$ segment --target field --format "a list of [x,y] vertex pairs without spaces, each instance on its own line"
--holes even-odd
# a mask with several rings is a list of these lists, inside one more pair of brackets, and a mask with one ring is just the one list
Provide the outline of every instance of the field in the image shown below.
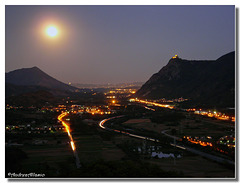
[[234,171],[227,168],[214,162],[207,160],[200,156],[190,154],[183,157],[175,160],[175,165],[173,159],[164,159],[156,160],[152,159],[147,161],[149,162],[158,164],[163,170],[168,170],[166,171],[173,170],[180,171],[185,175],[183,176],[189,177],[208,178],[208,177],[215,178],[225,178],[223,177],[230,178],[234,178]]
[[[224,177],[233,178],[235,173],[234,174],[234,170],[229,169],[229,168],[212,161],[186,151],[185,151],[178,149],[173,148],[175,147],[163,147],[159,150],[166,153],[169,152],[176,152],[180,153],[182,157],[180,158],[176,158],[174,164],[174,159],[172,158],[165,158],[157,159],[153,157],[149,159],[150,158],[144,158],[144,155],[140,155],[140,159],[143,161],[159,165],[161,169],[162,169],[166,171],[171,171],[182,172],[185,178],[186,177],[196,177],[203,178],[212,177],[210,178],[216,177],[216,178],[220,177]],[[135,142],[141,145],[143,141],[138,139],[132,138],[125,136],[116,136],[115,139],[116,142],[120,143],[124,141],[137,141]]]
[[164,130],[168,130],[171,131],[172,129],[176,129],[176,136],[181,137],[184,135],[191,136],[209,136],[217,138],[219,138],[225,135],[229,135],[234,134],[234,128],[233,124],[218,120],[214,120],[210,118],[203,118],[200,116],[195,116],[195,118],[193,119],[184,119],[176,123],[176,126],[172,121],[171,123],[166,121],[166,122],[153,123],[150,119],[146,118],[147,119],[131,119],[123,123],[125,125],[131,128],[132,127],[139,129],[143,129],[160,133]]
[[133,127],[139,129],[144,129],[157,132],[161,132],[161,131],[166,129],[170,127],[165,124],[160,124],[152,123],[150,119],[146,118],[147,119],[131,119],[123,123],[124,124],[130,127]]
[[131,119],[127,121],[122,124],[134,124],[145,123],[149,123],[152,121],[149,119]]
[[[167,133],[171,134],[171,129],[176,129],[176,136],[182,137],[183,135],[198,136],[210,136],[218,138],[227,134],[234,134],[234,125],[226,123],[222,121],[209,119],[210,118],[199,118],[197,117],[193,119],[184,119],[180,121],[178,125],[172,125],[172,123],[165,122],[159,123],[154,123],[149,121],[149,119],[131,119],[123,123],[125,125],[130,128],[133,127],[139,129],[143,129],[157,132],[159,133],[164,130],[168,130]],[[144,160],[159,165],[163,170],[170,171],[174,170],[179,172],[180,171],[187,177],[197,177],[201,178],[214,177],[218,178],[219,177],[229,177],[233,178],[235,174],[234,170],[202,157],[191,153],[190,152],[182,151],[182,158],[177,158],[175,164],[173,158],[169,158],[155,159],[153,158],[149,160]],[[174,151],[173,147],[171,151]]]
[[75,135],[74,139],[76,147],[77,147],[77,151],[79,155],[80,161],[87,162],[99,160],[101,159],[106,160],[121,160],[121,159],[125,154],[122,150],[117,147],[112,141],[103,141],[99,135],[78,135],[80,136]]
[[[58,144],[56,140],[56,143],[51,142],[46,144],[36,145],[27,145],[23,146],[22,150],[27,154],[28,158],[22,162],[22,173],[28,173],[32,172],[37,173],[45,173],[46,176],[58,176],[60,169],[64,169],[63,166],[66,163],[69,170],[75,168],[75,165],[73,157],[73,153],[70,146],[66,142],[66,141],[68,137],[67,136],[59,137],[58,142]],[[59,144],[59,140],[63,142]]]

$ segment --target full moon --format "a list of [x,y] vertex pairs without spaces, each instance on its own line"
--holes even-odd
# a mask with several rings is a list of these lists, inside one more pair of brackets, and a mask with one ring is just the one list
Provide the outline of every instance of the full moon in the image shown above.
[[58,29],[54,26],[50,26],[46,28],[46,34],[51,37],[56,37],[58,34]]

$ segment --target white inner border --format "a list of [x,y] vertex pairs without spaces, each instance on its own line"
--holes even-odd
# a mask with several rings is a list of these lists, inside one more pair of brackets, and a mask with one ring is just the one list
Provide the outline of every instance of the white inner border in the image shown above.
[[[0,161],[0,182],[8,182],[8,179],[5,179],[5,118],[5,5],[235,5],[235,7],[239,12],[239,8],[240,0],[203,0],[199,1],[181,0],[169,0],[165,1],[159,0],[102,0],[40,0],[0,0],[0,41],[1,39],[0,46],[0,56],[1,60],[0,65],[0,71],[1,97],[2,99],[0,103],[1,127],[1,131],[0,135],[1,143],[2,150],[0,152],[1,156]],[[237,112],[236,121],[236,126],[239,132],[239,112]],[[239,31],[239,16],[235,18],[236,23],[235,26],[238,27],[237,30]],[[239,33],[235,33],[236,46],[239,41]],[[165,179],[161,179],[158,181],[165,182],[180,182],[178,181],[173,181]],[[80,180],[78,181],[85,182],[95,182],[101,180],[96,178],[96,181],[90,180],[92,181]],[[235,46],[235,51],[239,56],[239,48]],[[122,179],[121,183],[122,182],[133,182],[133,181]],[[219,182],[221,181],[228,182],[233,182],[230,180],[228,181],[224,181],[224,179],[220,179]],[[62,180],[61,182],[71,182],[66,180]],[[146,180],[143,182],[152,182],[154,181]],[[208,183],[213,181],[207,181],[201,180]],[[40,182],[51,182],[44,180]],[[239,63],[238,65],[237,71],[239,71]],[[24,179],[20,182],[26,182]],[[238,87],[239,85],[239,77],[238,79]],[[235,173],[239,176],[239,172]],[[107,182],[115,182],[114,180]],[[239,147],[237,147],[238,151],[239,154]],[[26,181],[29,182],[35,182],[34,181]],[[59,180],[55,181],[56,182],[60,182]],[[239,145],[238,141],[236,145]],[[106,182],[103,179],[102,182]],[[135,180],[134,182],[140,182]],[[186,182],[183,179],[182,182]],[[236,38],[236,34],[238,35]],[[217,180],[214,182],[218,182]],[[238,60],[235,61],[238,62]],[[239,164],[236,165],[239,166]]]

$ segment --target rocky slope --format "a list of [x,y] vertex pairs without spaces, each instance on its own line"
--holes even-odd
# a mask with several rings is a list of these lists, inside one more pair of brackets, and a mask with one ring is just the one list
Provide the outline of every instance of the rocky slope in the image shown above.
[[170,99],[177,98],[181,97],[189,99],[197,104],[204,105],[209,105],[222,106],[233,107],[235,102],[235,52],[231,52],[221,57],[216,60],[194,61],[185,60],[180,58],[173,58],[169,60],[168,64],[150,78],[137,92],[134,96],[141,98],[154,99],[165,98]]

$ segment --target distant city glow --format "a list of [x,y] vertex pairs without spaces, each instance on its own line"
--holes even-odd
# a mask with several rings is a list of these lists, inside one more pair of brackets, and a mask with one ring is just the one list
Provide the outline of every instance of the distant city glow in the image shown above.
[[221,120],[225,120],[235,122],[235,116],[229,116],[224,114],[226,113],[223,113],[215,111],[205,111],[201,109],[197,109],[193,108],[191,109],[187,109],[188,112],[194,112],[194,114],[202,115],[207,116],[213,118],[211,117],[215,117],[217,119]]

